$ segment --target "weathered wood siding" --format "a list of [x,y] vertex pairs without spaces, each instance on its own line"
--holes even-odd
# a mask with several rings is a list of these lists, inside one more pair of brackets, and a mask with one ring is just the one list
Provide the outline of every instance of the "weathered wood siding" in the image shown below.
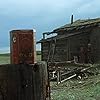
[[34,65],[22,64],[14,65],[16,64],[0,65],[0,100],[49,100],[50,91],[48,89],[49,86],[48,81],[47,64],[44,62],[38,62],[38,63]]
[[33,78],[33,71],[31,66],[27,65],[14,65],[11,64],[7,65],[0,65],[0,88],[1,86],[0,91],[0,100],[34,100],[33,81],[32,76]]
[[87,48],[89,36],[89,33],[82,33],[77,35],[76,35],[69,38],[70,40],[70,56],[69,60],[73,60],[74,58],[72,57],[76,56],[79,56],[80,48],[82,46],[86,46]]
[[47,61],[49,53],[50,45],[50,43],[48,42],[44,42],[42,43],[41,44],[41,50],[42,56],[41,57],[42,61]]
[[75,35],[65,38],[61,39],[57,39],[55,43],[55,41],[43,42],[42,45],[42,60],[47,61],[47,60],[50,61],[64,61],[73,60],[74,58],[74,56],[79,56],[80,51],[80,47],[83,46],[85,46],[88,50],[88,43],[91,43],[91,57],[92,61],[96,62],[100,61],[100,27],[95,27],[90,30],[91,29],[87,29],[87,31],[76,35]]
[[93,29],[90,36],[90,40],[92,49],[92,55],[94,62],[100,62],[100,27],[97,27]]
[[60,39],[56,41],[55,51],[54,56],[54,61],[67,61],[67,39]]
[[42,60],[45,61],[63,61],[67,60],[67,40],[65,39],[59,39],[59,40],[47,42],[43,42],[41,47],[42,55]]
[[42,52],[42,60],[45,61],[49,60],[50,61],[64,61],[73,60],[74,55],[75,56],[79,56],[79,52],[80,52],[79,50],[81,45],[86,45],[88,44],[88,40],[89,36],[88,33],[85,33],[77,35],[67,38],[65,38],[56,40],[56,42],[52,41],[48,42],[44,42],[43,41],[41,50]]

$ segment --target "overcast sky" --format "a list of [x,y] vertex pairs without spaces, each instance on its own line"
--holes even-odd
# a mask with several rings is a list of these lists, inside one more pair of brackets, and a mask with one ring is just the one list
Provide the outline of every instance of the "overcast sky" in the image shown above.
[[40,40],[42,37],[42,33],[44,32],[51,31],[56,28],[60,26],[64,25],[70,22],[70,17],[73,13],[74,17],[74,20],[81,19],[91,18],[95,18],[100,17],[100,0],[0,0],[0,52],[8,51],[9,45],[9,31],[11,31],[13,29],[36,29],[36,40]]

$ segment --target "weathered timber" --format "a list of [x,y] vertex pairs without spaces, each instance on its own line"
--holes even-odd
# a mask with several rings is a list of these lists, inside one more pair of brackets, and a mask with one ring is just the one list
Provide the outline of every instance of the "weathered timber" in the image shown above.
[[[81,76],[82,77],[85,75],[85,73],[88,74],[94,75],[94,73],[93,72],[89,72],[87,71],[93,68],[97,68],[93,66],[86,67],[85,65],[86,68],[81,67],[75,68],[73,70],[66,72],[62,73],[60,68],[59,70],[58,68],[57,75],[57,76],[51,78],[51,82],[52,81],[56,80],[57,82],[57,84],[59,84],[66,81],[71,79],[75,77]],[[83,76],[82,76],[82,75],[83,75]]]
[[48,80],[47,68],[47,64],[42,62],[43,63],[34,64],[36,65],[20,64],[12,64],[4,65],[0,65],[0,100],[44,100],[49,99],[47,100],[51,99],[49,97],[50,95]]
[[77,74],[75,74],[61,81],[60,83],[64,82],[77,76]]
[[0,100],[33,100],[34,98],[33,86],[32,71],[32,67],[28,65],[13,65],[9,64],[11,65],[0,65],[0,96],[2,96],[2,98]]
[[[74,68],[74,70],[67,73],[62,74],[58,74],[61,75],[60,78],[61,80],[62,78],[61,77],[67,76],[67,78],[65,78],[59,82],[57,83],[61,83],[73,78],[82,74],[82,73],[86,73],[84,72],[89,73],[86,71],[92,68],[96,68],[94,67],[90,66],[92,67],[84,68],[77,69],[75,70]],[[91,73],[91,72],[90,71],[90,73]],[[93,74],[93,73],[92,72],[92,74]]]
[[49,62],[49,64],[48,64],[50,69],[55,68],[55,69],[59,67],[59,68],[63,69],[62,68],[70,67],[69,68],[72,66],[77,67],[81,67],[86,68],[91,66],[89,64],[85,64],[75,63],[71,63],[71,61],[69,62],[70,61],[66,61],[64,62]]

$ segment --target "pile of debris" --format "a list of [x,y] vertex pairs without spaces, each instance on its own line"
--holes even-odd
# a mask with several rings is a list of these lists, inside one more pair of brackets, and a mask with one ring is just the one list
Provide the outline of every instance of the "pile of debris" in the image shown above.
[[[81,64],[67,63],[63,62],[59,63],[58,62],[50,64],[49,65],[50,71],[49,69],[50,76],[50,80],[53,81],[57,81],[57,84],[64,82],[73,78],[80,79],[80,80],[83,79],[87,78],[92,75],[96,75],[99,74],[99,70],[98,69],[100,66],[99,64],[93,64],[95,65],[89,64]],[[50,66],[51,65],[53,66]]]

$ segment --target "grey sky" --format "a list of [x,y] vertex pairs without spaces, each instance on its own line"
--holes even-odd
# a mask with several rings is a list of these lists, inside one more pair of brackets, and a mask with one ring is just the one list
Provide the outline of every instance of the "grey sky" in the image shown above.
[[74,16],[74,20],[80,19],[91,18],[95,18],[100,16],[100,0],[0,0],[0,37],[0,52],[1,50],[1,49],[9,47],[9,31],[13,29],[30,29],[35,28],[37,32],[36,34],[36,38],[37,40],[41,39],[42,35],[42,33],[47,31],[51,31],[56,28],[65,24],[69,23],[70,21],[70,17],[73,13]]

